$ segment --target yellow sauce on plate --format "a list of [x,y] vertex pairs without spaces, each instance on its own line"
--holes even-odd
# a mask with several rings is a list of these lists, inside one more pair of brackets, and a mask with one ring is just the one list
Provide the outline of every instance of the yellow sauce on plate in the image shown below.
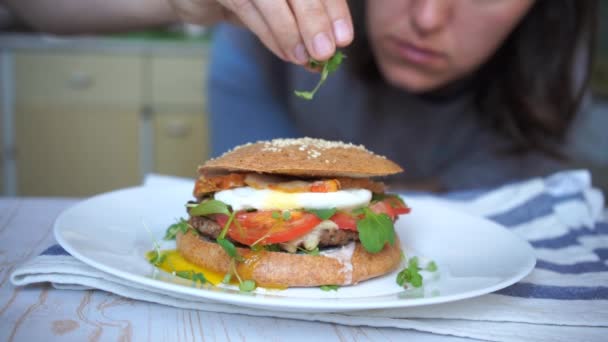
[[[178,272],[185,272],[202,273],[208,282],[215,286],[223,282],[225,274],[192,264],[188,261],[176,250],[161,250],[160,252],[164,257],[163,261],[158,265],[154,265],[166,272],[174,275]],[[241,263],[237,263],[237,271],[242,280],[246,280],[251,279],[258,262],[264,251],[248,253],[244,257],[245,260]],[[280,284],[256,284],[267,289],[283,290],[288,287]],[[155,251],[150,251],[145,254],[148,260],[154,256]],[[233,276],[230,283],[234,285],[238,285],[237,277]]]
[[[186,272],[190,271],[197,273],[202,273],[208,282],[214,285],[220,284],[224,278],[224,274],[207,269],[193,264],[189,262],[180,255],[178,251],[174,250],[160,250],[161,255],[166,255],[166,256],[161,264],[157,265],[157,267],[169,273],[174,274],[181,271]],[[146,252],[146,258],[149,260],[154,251]]]

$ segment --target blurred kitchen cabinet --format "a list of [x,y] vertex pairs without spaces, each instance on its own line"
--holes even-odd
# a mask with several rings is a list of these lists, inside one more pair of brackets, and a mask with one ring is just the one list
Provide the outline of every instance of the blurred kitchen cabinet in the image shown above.
[[191,178],[196,176],[196,169],[207,157],[208,153],[206,131],[207,133],[207,125],[205,116],[199,111],[195,111],[190,113],[168,112],[155,113],[154,119],[155,157],[154,155],[155,168],[155,172],[163,174],[167,174]]
[[205,59],[200,57],[195,58],[185,57],[153,57],[149,62],[151,73],[151,89],[149,101],[153,110],[154,132],[154,172],[185,177],[195,177],[196,169],[208,156],[208,142],[207,117],[205,110]]
[[205,73],[206,59],[204,53],[186,55],[147,52],[135,53],[69,53],[58,50],[23,50],[14,54],[14,82],[15,104],[14,113],[17,179],[17,194],[28,196],[87,196],[119,188],[141,184],[143,174],[152,172],[194,178],[197,166],[208,157],[207,117],[205,113]]
[[134,56],[93,55],[28,52],[15,54],[15,73],[16,77],[15,90],[17,104],[23,104],[49,106],[88,106],[119,107],[139,108],[141,104],[142,88],[142,71],[143,64],[140,57]]
[[154,106],[160,106],[173,105],[181,107],[189,107],[201,111],[203,110],[205,103],[204,99],[206,74],[206,63],[204,57],[153,57],[150,61],[151,91],[151,101]]
[[71,196],[85,196],[123,187],[135,185],[140,182],[139,164],[138,125],[138,113],[134,111],[109,111],[86,108],[19,107],[16,120],[18,155],[18,187],[20,195]]
[[141,109],[142,85],[142,60],[136,56],[118,56],[22,52],[15,55],[15,124],[17,155],[17,182],[19,195],[31,196],[84,196],[140,183],[139,154],[139,114]]

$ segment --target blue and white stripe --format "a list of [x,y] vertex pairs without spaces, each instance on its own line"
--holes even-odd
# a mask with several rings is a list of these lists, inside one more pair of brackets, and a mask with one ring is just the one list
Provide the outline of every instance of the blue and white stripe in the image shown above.
[[587,300],[608,299],[608,222],[604,211],[604,199],[600,192],[592,188],[589,174],[585,171],[571,171],[557,174],[546,179],[539,179],[513,185],[508,185],[500,189],[476,193],[474,197],[461,194],[451,194],[446,197],[450,204],[472,213],[481,214],[494,221],[505,226],[521,237],[529,241],[534,248],[538,259],[536,267],[532,274],[520,282],[496,293],[508,296],[563,300]]

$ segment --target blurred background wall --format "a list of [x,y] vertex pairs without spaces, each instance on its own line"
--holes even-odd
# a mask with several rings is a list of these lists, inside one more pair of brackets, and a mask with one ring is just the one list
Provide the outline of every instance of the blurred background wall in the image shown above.
[[[188,27],[177,30],[167,30],[101,37],[83,37],[68,39],[37,35],[0,35],[0,194],[26,196],[87,196],[119,188],[141,184],[144,174],[159,173],[194,178],[196,166],[208,157],[211,141],[207,126],[205,78],[210,34],[202,28]],[[574,164],[592,170],[596,185],[608,190],[608,150],[602,147],[608,146],[608,10],[608,1],[602,1],[600,20],[602,33],[599,38],[593,82],[594,93],[591,119],[585,132],[605,142],[602,146],[587,144],[584,136],[576,145],[583,157]]]

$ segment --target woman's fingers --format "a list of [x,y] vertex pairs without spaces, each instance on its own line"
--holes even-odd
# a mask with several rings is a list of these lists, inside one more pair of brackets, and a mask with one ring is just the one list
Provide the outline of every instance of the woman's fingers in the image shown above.
[[352,20],[346,0],[216,0],[221,4],[234,13],[243,24],[247,27],[274,53],[281,58],[299,64],[306,64],[311,57],[316,60],[327,60],[335,53],[336,47],[343,47],[351,43],[353,39],[353,31]]
[[285,55],[292,61],[297,64],[305,64],[309,61],[309,56],[303,43],[300,34],[296,20],[291,9],[286,1],[276,0],[252,0],[264,18],[272,33],[276,42],[282,50]]
[[344,47],[350,44],[354,37],[353,31],[354,32],[351,15],[346,0],[325,0],[324,3],[328,16],[330,19],[336,44],[339,47]]
[[319,0],[289,0],[292,11],[294,13],[300,33],[309,54],[316,60],[327,60],[335,53],[336,45],[330,20],[324,4]]
[[264,18],[255,5],[251,0],[217,0],[223,5],[233,12],[245,26],[255,34],[262,42],[269,49],[280,58],[286,61],[293,60],[287,57],[275,39],[272,31],[270,27],[266,22]]

